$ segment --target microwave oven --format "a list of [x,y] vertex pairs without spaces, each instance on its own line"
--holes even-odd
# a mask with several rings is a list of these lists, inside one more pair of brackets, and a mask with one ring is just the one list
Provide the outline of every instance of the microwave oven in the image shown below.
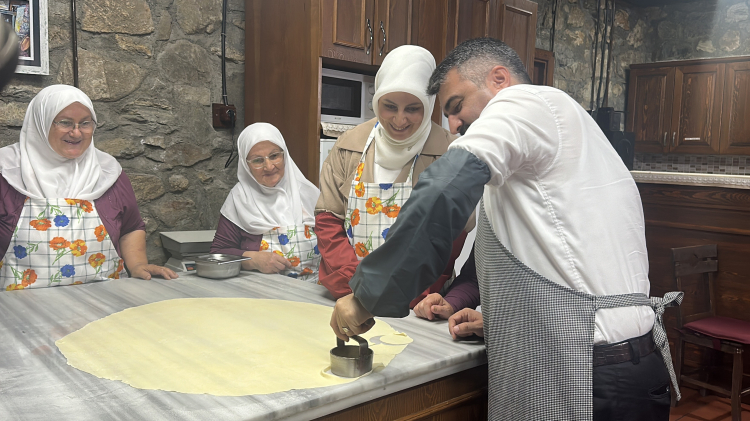
[[321,93],[321,122],[356,125],[363,123],[375,117],[372,100],[375,90],[373,76],[324,68],[322,68]]

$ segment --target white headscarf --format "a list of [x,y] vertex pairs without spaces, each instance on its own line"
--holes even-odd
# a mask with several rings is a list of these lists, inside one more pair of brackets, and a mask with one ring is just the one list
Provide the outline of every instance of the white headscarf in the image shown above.
[[375,163],[387,170],[398,171],[417,154],[421,151],[429,135],[431,126],[431,117],[436,96],[427,96],[426,91],[430,76],[436,67],[434,58],[429,51],[419,46],[405,45],[392,50],[385,58],[375,78],[375,93],[373,97],[374,113],[378,116],[378,101],[383,95],[393,92],[405,92],[413,95],[421,101],[424,107],[424,117],[421,124],[413,135],[402,141],[398,141],[391,138],[380,123],[375,136]]
[[117,180],[122,170],[118,162],[111,156],[96,149],[93,143],[78,158],[70,159],[61,156],[51,148],[49,141],[49,132],[53,121],[62,110],[76,102],[80,103],[90,110],[92,117],[96,122],[96,117],[92,103],[88,96],[77,88],[66,85],[52,85],[41,90],[32,100],[28,106],[18,143],[0,149],[0,171],[9,184],[22,194],[34,199],[51,198],[68,198],[94,200],[102,196]]
[[[245,128],[238,138],[239,161],[238,166],[238,183],[234,186],[221,209],[222,215],[248,233],[256,235],[265,233],[273,228],[294,225],[300,226],[305,225],[314,226],[314,210],[320,192],[318,188],[306,179],[289,155],[283,136],[275,126],[267,123],[255,123]],[[267,187],[260,184],[252,174],[246,160],[248,154],[252,147],[261,141],[269,141],[278,146],[284,151],[285,170],[283,175],[275,187]]]

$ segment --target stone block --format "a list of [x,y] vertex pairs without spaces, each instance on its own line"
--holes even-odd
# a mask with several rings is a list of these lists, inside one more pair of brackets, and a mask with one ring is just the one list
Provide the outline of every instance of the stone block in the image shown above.
[[165,163],[171,166],[178,166],[189,167],[201,161],[212,158],[209,148],[201,147],[191,144],[179,143],[167,148],[165,156]]
[[180,175],[173,175],[169,177],[169,182],[172,192],[181,192],[186,190],[189,186],[189,181],[186,176]]
[[160,18],[156,31],[156,39],[162,41],[170,40],[172,28],[172,20],[171,16],[168,12],[164,11]]
[[195,202],[189,198],[181,197],[177,198],[173,197],[167,197],[152,207],[154,215],[165,224],[168,228],[198,227],[198,216]]
[[22,127],[22,126],[28,104],[14,102],[4,103],[0,102],[0,126]]
[[82,14],[81,27],[85,31],[100,33],[121,33],[137,35],[153,33],[154,27],[150,8],[147,0],[89,0],[81,3]]
[[124,50],[144,55],[150,58],[152,55],[152,48],[139,42],[137,38],[130,37],[117,34],[116,33],[115,38],[118,46]]
[[129,177],[138,202],[142,203],[153,200],[160,197],[166,193],[164,187],[160,178],[154,175],[146,174],[129,174]]
[[117,158],[126,159],[131,159],[144,153],[144,147],[139,140],[132,139],[114,138],[116,139],[100,140],[95,140],[95,144],[96,148]]
[[206,86],[209,82],[214,70],[209,58],[209,54],[204,48],[185,40],[180,40],[167,46],[162,53],[158,55],[157,61],[164,74],[170,81],[195,86]]
[[[140,85],[144,78],[144,73],[137,64],[115,60],[83,49],[79,49],[79,74],[80,88],[94,101],[116,101],[135,91]],[[72,84],[73,80],[71,58],[67,57],[63,62],[58,78],[58,83]]]
[[211,34],[221,20],[222,4],[222,0],[175,0],[177,22],[186,34],[196,34],[203,31]]

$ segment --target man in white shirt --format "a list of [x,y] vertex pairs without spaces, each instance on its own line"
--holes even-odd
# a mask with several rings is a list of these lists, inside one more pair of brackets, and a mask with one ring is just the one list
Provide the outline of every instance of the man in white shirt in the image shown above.
[[669,415],[671,362],[662,323],[655,323],[654,307],[659,315],[668,304],[682,297],[649,300],[648,266],[641,199],[632,177],[592,118],[570,96],[552,87],[532,86],[517,53],[499,40],[485,38],[466,41],[451,52],[433,73],[427,93],[438,94],[452,130],[465,135],[452,143],[448,152],[421,176],[413,194],[417,199],[406,202],[383,247],[363,260],[350,283],[354,294],[338,300],[330,325],[341,339],[368,329],[371,315],[404,317],[408,312],[409,297],[417,295],[428,278],[444,268],[452,241],[481,198],[475,256],[481,294],[482,314],[466,308],[451,317],[451,330],[465,323],[477,325],[487,344],[490,378],[489,407],[490,419],[539,420],[601,420],[610,419],[667,420]]

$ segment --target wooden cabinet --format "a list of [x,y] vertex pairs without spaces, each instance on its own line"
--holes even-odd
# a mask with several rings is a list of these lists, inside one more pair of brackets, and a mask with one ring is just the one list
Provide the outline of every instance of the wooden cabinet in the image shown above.
[[[517,50],[529,69],[533,68],[537,4],[529,0],[245,0],[246,21],[245,42],[245,123],[267,122],[276,126],[284,137],[291,155],[302,172],[313,183],[318,183],[319,173],[321,68],[328,67],[374,75],[389,52],[401,45],[419,45],[430,51],[438,64],[458,42],[476,36],[492,36],[503,40]],[[432,118],[439,123],[442,117],[437,103]]]
[[750,61],[727,63],[721,124],[722,129],[721,133],[720,150],[722,154],[750,155]]
[[653,152],[657,153],[664,152],[669,146],[667,137],[671,134],[672,100],[674,85],[674,68],[638,68],[631,69],[628,100],[627,130],[635,133],[636,150],[640,152]]
[[717,59],[693,60],[631,65],[628,94],[627,130],[635,133],[637,152],[658,153],[716,154],[750,155],[750,123],[746,117],[750,111],[750,57],[729,57]]
[[411,44],[412,0],[324,0],[322,12],[322,31],[321,56],[329,58],[366,64],[379,65],[387,54],[398,46]]
[[538,3],[528,0],[450,0],[449,5],[449,20],[454,26],[448,30],[448,43],[451,49],[466,40],[481,37],[490,37],[502,40],[518,53],[527,70],[531,74],[534,68],[535,45]]
[[715,154],[719,152],[719,140],[722,97],[724,90],[723,80],[724,74],[724,64],[700,64],[675,67],[675,85],[673,103],[674,104],[671,128],[671,141],[668,147],[670,152],[681,153],[706,154]]

